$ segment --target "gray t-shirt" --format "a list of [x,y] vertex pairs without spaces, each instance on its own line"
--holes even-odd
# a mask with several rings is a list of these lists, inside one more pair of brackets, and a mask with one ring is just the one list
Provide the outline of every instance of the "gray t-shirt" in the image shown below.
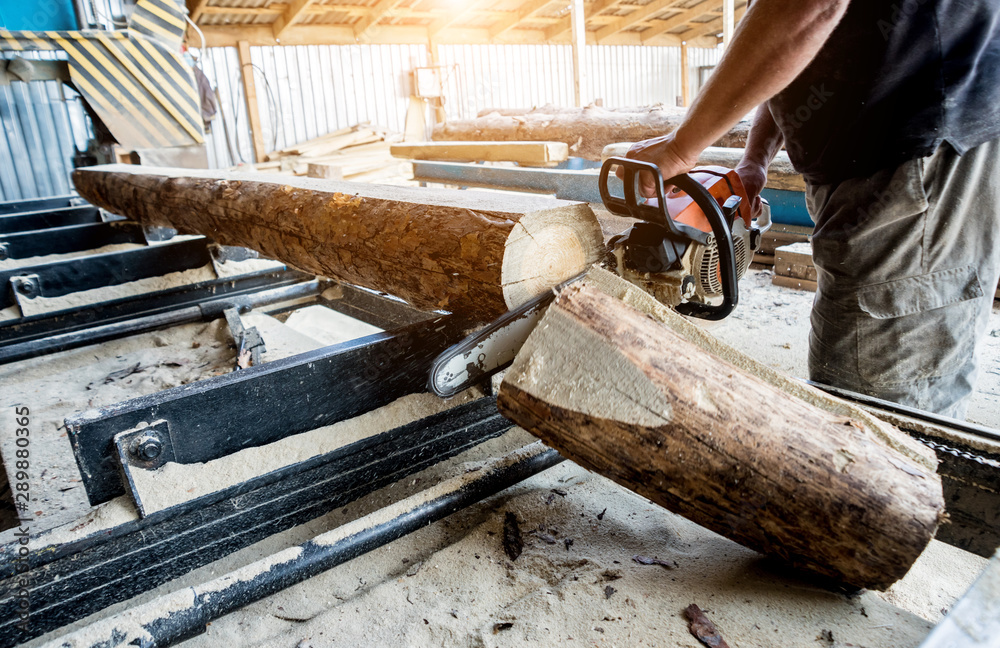
[[783,91],[769,101],[769,107],[786,140],[786,147],[793,164],[811,183],[828,184],[869,174],[933,152],[943,142],[949,142],[959,153],[1000,136],[1000,0],[852,0],[842,21],[810,65]]

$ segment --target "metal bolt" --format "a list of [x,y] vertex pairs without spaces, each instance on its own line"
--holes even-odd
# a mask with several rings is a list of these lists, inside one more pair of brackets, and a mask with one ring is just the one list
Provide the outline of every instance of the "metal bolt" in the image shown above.
[[152,461],[159,457],[163,450],[163,446],[162,442],[157,436],[148,434],[139,437],[134,440],[131,445],[130,450],[134,457],[142,461]]
[[40,290],[37,275],[28,275],[26,276],[16,276],[11,278],[11,284],[18,293],[27,298],[34,298],[40,296]]
[[9,257],[9,243],[0,243],[0,261],[7,260]]

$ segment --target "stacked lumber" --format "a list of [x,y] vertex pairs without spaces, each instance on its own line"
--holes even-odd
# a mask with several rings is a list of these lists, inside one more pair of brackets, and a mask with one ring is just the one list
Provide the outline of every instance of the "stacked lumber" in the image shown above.
[[760,247],[755,254],[753,261],[757,266],[769,267],[774,265],[776,260],[776,252],[779,247],[808,242],[813,228],[775,223],[770,230],[762,235]]
[[523,166],[540,167],[551,167],[567,160],[569,156],[569,147],[563,142],[502,142],[474,141],[472,142],[421,142],[397,144],[392,145],[391,152],[394,157],[408,159],[465,162],[513,162]]
[[338,180],[400,184],[409,184],[412,176],[412,165],[393,158],[390,150],[392,143],[400,138],[378,130],[367,124],[357,124],[268,154],[266,161],[240,169],[260,172]]
[[778,247],[775,251],[774,272],[772,283],[776,285],[815,292],[817,287],[817,276],[816,269],[813,263],[811,244],[807,242],[800,242]]

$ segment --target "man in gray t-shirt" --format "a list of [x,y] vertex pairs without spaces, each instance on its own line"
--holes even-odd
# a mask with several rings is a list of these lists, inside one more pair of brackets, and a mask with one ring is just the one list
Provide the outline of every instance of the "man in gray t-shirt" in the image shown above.
[[[807,203],[814,222],[813,254],[819,277],[810,338],[810,377],[814,380],[963,419],[976,380],[976,347],[987,331],[993,295],[1000,276],[1000,8],[994,0],[755,0],[737,29],[728,51],[676,132],[634,145],[629,156],[658,163],[665,178],[690,170],[703,150],[758,105],[744,158],[737,169],[754,200],[766,181],[767,166],[783,144],[807,183]],[[643,193],[653,195],[650,178],[644,179]]]

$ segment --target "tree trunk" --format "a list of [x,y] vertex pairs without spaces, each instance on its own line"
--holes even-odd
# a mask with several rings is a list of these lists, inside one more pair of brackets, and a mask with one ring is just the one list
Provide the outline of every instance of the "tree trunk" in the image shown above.
[[[633,142],[666,134],[674,130],[683,121],[685,109],[654,107],[641,112],[614,111],[595,106],[588,107],[549,113],[539,110],[520,115],[505,115],[493,113],[473,119],[449,121],[435,127],[432,138],[436,141],[559,141],[569,144],[571,155],[597,161],[601,159],[601,152],[606,145],[619,142]],[[716,146],[741,148],[745,146],[750,123],[743,120],[717,142]]]
[[816,407],[708,353],[669,328],[611,296],[586,285],[565,290],[544,316],[508,371],[499,392],[499,411],[570,459],[687,518],[748,547],[849,586],[884,590],[906,573],[934,535],[944,509],[940,481],[927,461],[895,449],[912,442],[886,423],[874,431],[871,420],[860,421]]
[[267,175],[110,165],[75,170],[72,178],[81,196],[104,209],[151,224],[172,226],[185,234],[204,234],[222,244],[251,248],[298,269],[392,294],[423,310],[444,309],[484,322],[587,268],[603,254],[603,239],[600,227],[589,205],[541,197],[365,184]]

